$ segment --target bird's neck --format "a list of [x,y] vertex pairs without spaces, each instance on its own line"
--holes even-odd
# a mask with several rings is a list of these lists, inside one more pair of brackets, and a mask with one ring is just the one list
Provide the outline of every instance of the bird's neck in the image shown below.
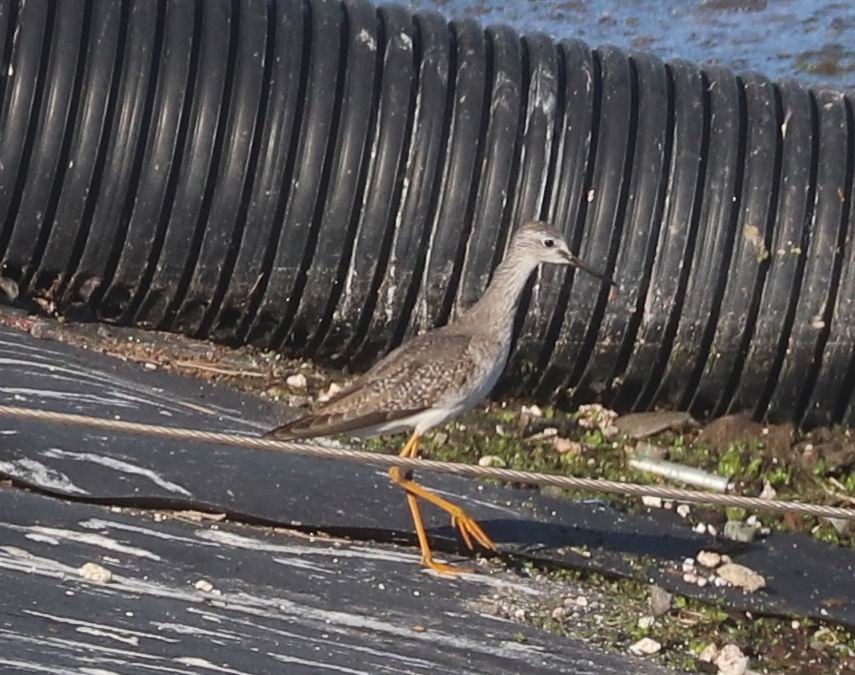
[[523,260],[515,259],[512,254],[498,266],[489,285],[481,299],[473,305],[460,317],[460,321],[478,327],[482,330],[489,326],[496,335],[511,334],[519,301],[528,279],[537,265],[528,263]]

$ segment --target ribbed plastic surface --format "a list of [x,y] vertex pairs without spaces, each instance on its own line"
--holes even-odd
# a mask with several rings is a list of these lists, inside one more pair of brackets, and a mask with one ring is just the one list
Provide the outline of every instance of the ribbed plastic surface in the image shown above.
[[504,392],[602,400],[623,410],[663,403],[710,415],[736,410],[813,425],[840,421],[855,425],[855,229],[851,226],[855,129],[852,97],[674,61],[516,32],[359,2],[328,0],[27,0],[0,0],[0,275],[17,284],[22,302],[41,297],[64,312],[85,308],[101,319],[157,327],[364,366],[414,331],[443,323],[481,295],[515,225],[533,217],[557,223],[583,258],[621,283],[617,294],[590,277],[547,268],[535,280],[519,318],[519,337]]

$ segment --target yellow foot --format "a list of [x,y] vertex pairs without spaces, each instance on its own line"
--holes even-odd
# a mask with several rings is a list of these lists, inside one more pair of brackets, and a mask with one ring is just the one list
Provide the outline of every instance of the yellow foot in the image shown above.
[[475,569],[463,566],[454,566],[437,562],[431,559],[422,558],[422,565],[432,570],[440,575],[453,576],[463,573],[476,573]]
[[469,516],[459,507],[455,506],[453,511],[449,510],[452,526],[457,528],[466,545],[470,550],[474,550],[473,539],[484,548],[496,552],[498,550],[495,544],[483,530],[477,522]]

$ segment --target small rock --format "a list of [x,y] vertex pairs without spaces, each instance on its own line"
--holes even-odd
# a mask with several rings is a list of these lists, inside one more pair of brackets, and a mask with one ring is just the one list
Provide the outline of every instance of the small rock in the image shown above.
[[702,576],[699,576],[696,583],[697,583],[698,587],[702,588],[706,586],[709,582],[707,578]]
[[695,560],[692,558],[686,558],[682,563],[682,570],[685,572],[689,572],[695,570]]
[[704,647],[698,655],[698,659],[703,662],[712,663],[718,658],[719,652],[718,646],[714,643],[711,642]]
[[757,533],[758,528],[740,521],[728,521],[725,525],[723,533],[724,537],[733,541],[742,542],[747,543],[753,541]]
[[641,499],[643,505],[653,508],[662,508],[662,500],[660,497],[652,496],[642,496]]
[[432,438],[434,443],[438,445],[442,445],[446,444],[449,438],[448,433],[440,431],[433,434]]
[[96,563],[88,562],[80,567],[78,571],[81,577],[93,583],[106,584],[112,580],[112,573],[106,568]]
[[559,454],[569,454],[573,456],[578,456],[582,454],[582,447],[581,443],[561,437],[554,437],[552,441],[552,448]]
[[826,520],[829,522],[838,534],[838,535],[845,536],[853,530],[853,521],[839,518],[827,518]]
[[652,586],[650,590],[650,594],[648,603],[655,617],[664,615],[670,610],[673,597],[671,593],[658,586]]
[[728,563],[723,565],[716,570],[718,576],[734,586],[740,587],[750,592],[754,592],[766,586],[764,577],[746,566],[735,563]]
[[543,413],[541,408],[537,405],[527,406],[523,405],[521,408],[521,414],[526,414],[532,416],[530,417],[539,418],[543,417]]
[[153,371],[158,369],[158,365],[156,363],[152,362],[145,362],[143,367],[147,370]]
[[723,646],[713,663],[719,668],[718,675],[744,675],[748,666],[748,657],[744,655],[739,647],[733,644]]
[[699,579],[698,575],[693,572],[684,573],[682,578],[685,583],[692,584],[697,584]]
[[651,412],[634,413],[618,417],[614,423],[619,432],[632,438],[643,438],[657,434],[667,430],[686,427],[692,425],[694,421],[690,413],[674,411],[655,411]]
[[19,297],[20,291],[18,284],[13,279],[6,277],[0,277],[0,292],[7,296],[8,300],[13,301]]
[[701,551],[697,556],[697,562],[704,567],[712,569],[716,568],[721,562],[721,555],[712,551]]
[[707,530],[707,527],[705,523],[698,523],[693,527],[693,531],[700,534],[706,534]]
[[557,607],[553,609],[551,615],[552,619],[558,621],[563,621],[567,614],[567,610],[563,607]]
[[292,375],[288,376],[285,381],[288,386],[297,389],[305,389],[308,383],[307,379],[305,375],[301,373],[299,373]]
[[478,465],[482,467],[486,467],[505,468],[507,465],[504,459],[498,456],[494,455],[486,455],[481,457],[478,461]]
[[691,509],[689,505],[685,504],[681,504],[676,507],[676,512],[680,517],[685,518],[691,513]]
[[658,653],[661,649],[661,644],[649,637],[645,637],[635,643],[629,647],[629,652],[637,656],[646,656]]
[[588,599],[584,596],[578,596],[575,601],[576,606],[581,607],[586,607],[590,604],[589,603]]
[[604,438],[609,438],[617,435],[618,431],[614,424],[614,422],[617,417],[617,413],[599,404],[589,404],[580,406],[578,410],[579,416],[578,422],[581,427],[588,429],[599,429]]
[[646,630],[653,626],[655,622],[655,616],[643,616],[638,619],[637,625],[641,630]]
[[771,484],[767,481],[764,481],[764,487],[758,497],[765,499],[775,499],[777,496],[777,492]]
[[322,393],[318,396],[318,401],[322,403],[328,401],[332,398],[337,394],[342,391],[342,387],[336,383],[331,383],[326,391]]
[[200,579],[195,582],[194,587],[198,590],[208,593],[214,590],[213,584],[209,581],[205,579]]

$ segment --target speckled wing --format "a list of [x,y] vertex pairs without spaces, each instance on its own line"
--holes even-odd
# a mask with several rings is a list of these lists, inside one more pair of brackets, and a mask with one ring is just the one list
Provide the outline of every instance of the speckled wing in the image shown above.
[[432,407],[450,392],[464,388],[475,369],[468,352],[471,338],[465,335],[430,332],[413,339],[390,353],[350,385],[312,413],[275,429],[265,435],[279,439],[319,437],[351,432],[356,433],[417,414]]

